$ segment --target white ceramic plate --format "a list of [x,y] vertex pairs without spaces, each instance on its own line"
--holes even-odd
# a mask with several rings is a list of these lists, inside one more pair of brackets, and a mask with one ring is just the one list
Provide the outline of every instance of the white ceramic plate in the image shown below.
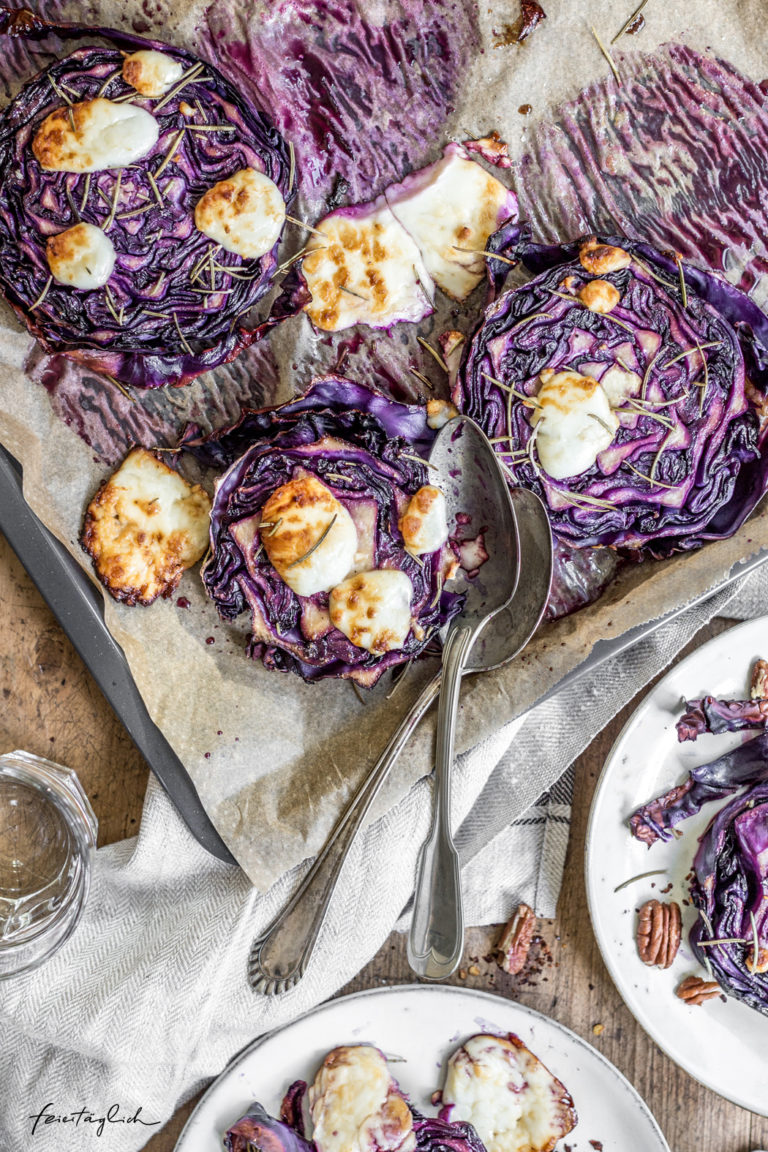
[[[674,989],[687,974],[705,975],[687,943],[688,932],[696,917],[694,909],[682,903],[689,898],[687,880],[699,837],[725,800],[705,806],[701,813],[678,825],[683,837],[648,848],[631,837],[626,821],[635,809],[684,779],[692,767],[710,761],[748,738],[752,733],[704,735],[694,742],[678,743],[674,724],[681,714],[681,697],[692,699],[706,694],[745,699],[753,660],[768,653],[768,616],[737,626],[702,646],[677,666],[650,693],[629,720],[608,757],[594,797],[587,837],[586,867],[587,891],[594,930],[608,969],[627,1006],[658,1045],[689,1074],[720,1095],[759,1114],[768,1115],[766,1083],[767,1017],[733,999],[714,999],[699,1007],[688,1007],[674,995]],[[641,964],[635,944],[636,910],[646,899],[677,900],[683,913],[683,942],[674,964],[664,971]],[[652,869],[666,869],[666,875],[639,880],[615,893],[618,883]],[[667,894],[661,892],[670,881],[673,886]]]
[[273,1115],[278,1115],[282,1094],[295,1079],[311,1080],[328,1050],[340,1044],[370,1042],[403,1061],[393,1065],[393,1072],[414,1106],[426,1115],[436,1114],[429,1097],[441,1082],[440,1066],[461,1040],[480,1031],[515,1032],[571,1092],[580,1119],[564,1143],[574,1152],[591,1152],[601,1145],[612,1152],[670,1152],[648,1108],[626,1079],[599,1053],[565,1027],[519,1004],[485,993],[451,987],[421,985],[374,990],[330,1002],[252,1045],[216,1080],[191,1115],[176,1146],[176,1152],[213,1152],[221,1147],[222,1134],[257,1100]]

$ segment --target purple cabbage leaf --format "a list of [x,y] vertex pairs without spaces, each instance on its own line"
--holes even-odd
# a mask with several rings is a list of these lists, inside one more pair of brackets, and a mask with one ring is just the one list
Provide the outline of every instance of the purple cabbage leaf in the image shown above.
[[253,1102],[245,1115],[229,1128],[224,1137],[224,1145],[228,1152],[316,1152],[314,1144],[304,1139],[303,1135],[287,1123],[271,1117],[259,1103]]
[[685,781],[637,809],[629,819],[632,835],[648,845],[660,840],[669,841],[672,837],[672,831],[679,823],[700,811],[703,805],[731,794],[744,786],[759,783],[768,780],[768,732],[762,734],[710,762],[692,769]]
[[768,723],[768,699],[722,700],[709,695],[686,702],[686,710],[676,724],[676,728],[679,742],[694,741],[704,733],[718,734],[758,728],[765,728]]

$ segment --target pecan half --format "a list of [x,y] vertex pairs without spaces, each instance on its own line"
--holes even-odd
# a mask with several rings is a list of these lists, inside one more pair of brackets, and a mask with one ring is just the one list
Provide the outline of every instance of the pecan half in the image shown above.
[[714,981],[707,981],[697,976],[687,976],[676,989],[676,995],[687,1004],[697,1006],[721,994],[721,987]]
[[534,912],[528,905],[521,903],[503,930],[497,946],[497,959],[501,969],[510,974],[518,974],[523,968],[527,960],[536,924],[536,918]]
[[764,699],[768,697],[768,662],[762,659],[757,659],[753,666],[751,675],[750,698],[754,700],[760,699]]
[[639,912],[636,937],[638,950],[641,959],[646,965],[667,968],[672,964],[679,948],[681,937],[681,912],[678,904],[674,902],[664,903],[654,899],[644,903]]

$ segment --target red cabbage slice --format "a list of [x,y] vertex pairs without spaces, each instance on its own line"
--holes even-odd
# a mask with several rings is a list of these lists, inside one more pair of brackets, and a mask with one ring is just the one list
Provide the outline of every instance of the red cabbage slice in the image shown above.
[[[456,387],[455,402],[495,440],[511,481],[533,489],[546,501],[555,533],[569,545],[610,545],[659,557],[734,533],[768,487],[768,455],[760,452],[764,438],[757,411],[768,381],[768,320],[745,295],[713,275],[669,260],[648,246],[622,237],[600,237],[600,243],[621,247],[633,257],[629,266],[601,276],[621,294],[619,304],[606,316],[582,306],[572,295],[590,278],[579,260],[580,241],[565,246],[532,245],[526,229],[511,228],[491,240],[491,249],[520,260],[537,275],[527,284],[497,296],[467,343]],[[582,473],[555,481],[544,472],[536,456],[531,413],[542,370],[579,371],[601,381],[606,371],[617,366],[636,375],[634,391],[621,401],[620,427],[609,444]],[[498,279],[497,261],[491,264],[492,281]]]
[[249,1106],[247,1113],[228,1129],[224,1137],[224,1145],[228,1152],[307,1152],[315,1152],[314,1144],[304,1139],[303,1134],[289,1124],[271,1117],[259,1103],[255,1102]]
[[[190,428],[181,443],[205,463],[229,467],[218,482],[211,518],[211,554],[201,570],[205,588],[223,619],[232,620],[249,608],[253,622],[249,653],[271,669],[296,672],[308,682],[328,677],[350,678],[364,686],[372,686],[384,671],[423,653],[443,625],[459,612],[463,597],[444,589],[445,572],[456,559],[449,544],[417,559],[405,550],[397,522],[412,494],[431,481],[426,463],[419,457],[434,436],[427,426],[424,409],[393,402],[367,388],[341,378],[325,378],[315,383],[304,397],[277,408],[245,412],[236,425],[201,438],[198,429]],[[414,623],[402,647],[378,654],[357,646],[329,623],[327,592],[300,598],[284,583],[265,556],[255,519],[272,493],[295,476],[309,473],[324,483],[360,524],[367,508],[376,522],[372,537],[373,568],[399,569],[412,583],[411,614]]]
[[413,1131],[416,1137],[417,1152],[485,1152],[485,1146],[472,1125],[464,1121],[450,1122],[444,1119],[428,1117],[421,1117],[414,1109],[414,1120]]
[[[291,202],[289,147],[264,114],[213,66],[187,51],[108,29],[14,20],[2,9],[4,30],[16,35],[45,35],[52,32],[65,39],[90,33],[111,45],[79,48],[29,81],[0,116],[0,290],[26,325],[48,351],[60,351],[95,370],[142,389],[182,383],[229,360],[263,334],[266,326],[246,327],[245,316],[269,289],[276,271],[278,241],[267,255],[250,261],[222,250],[194,226],[194,205],[211,186],[247,166],[264,172],[279,188],[285,200]],[[134,90],[121,79],[122,49],[132,50],[153,48],[180,62],[186,72],[200,66],[185,86],[158,99],[135,98],[136,105],[157,116],[161,136],[150,154],[127,169],[80,174],[43,170],[32,154],[31,142],[40,123],[53,110],[64,106],[63,92],[72,103],[100,96],[117,101]],[[106,229],[118,256],[106,289],[83,292],[50,280],[45,251],[46,238],[81,221]],[[225,131],[210,130],[221,123]]]
[[[768,780],[753,786],[721,809],[703,836],[695,858],[691,896],[701,915],[691,930],[690,941],[699,960],[703,963],[706,955],[715,977],[724,990],[763,1014],[768,1015]],[[705,940],[722,940],[728,943],[704,947]],[[768,771],[768,763],[764,762],[764,776]]]

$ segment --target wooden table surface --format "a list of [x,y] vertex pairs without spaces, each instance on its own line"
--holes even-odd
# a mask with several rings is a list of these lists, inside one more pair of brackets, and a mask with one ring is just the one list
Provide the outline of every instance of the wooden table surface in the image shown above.
[[[577,762],[573,822],[564,885],[557,919],[541,925],[548,959],[532,983],[505,975],[489,956],[499,928],[470,929],[460,972],[449,982],[496,992],[546,1013],[587,1039],[624,1073],[650,1105],[673,1152],[743,1152],[768,1147],[768,1122],[717,1097],[676,1067],[641,1030],[612,985],[592,933],[587,910],[582,863],[587,819],[592,793],[603,762],[636,699],[593,742]],[[4,540],[0,536],[0,688],[4,702],[0,715],[0,751],[21,748],[57,760],[77,771],[98,816],[100,845],[136,833],[149,770]],[[383,985],[413,982],[405,956],[405,940],[394,933],[369,965],[339,994]],[[189,1102],[147,1144],[148,1152],[170,1152],[194,1102]],[[692,648],[730,625],[720,619],[701,632]]]

